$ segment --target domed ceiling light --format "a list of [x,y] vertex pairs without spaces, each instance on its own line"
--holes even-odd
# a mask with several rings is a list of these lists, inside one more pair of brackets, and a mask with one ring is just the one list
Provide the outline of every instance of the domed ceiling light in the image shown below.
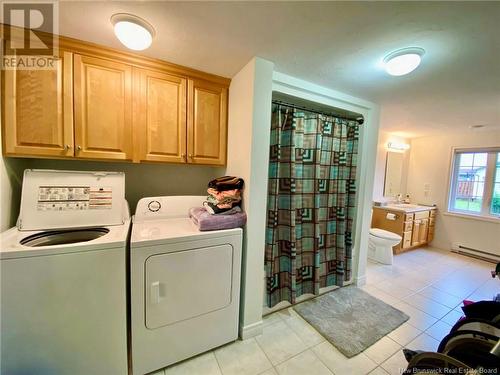
[[146,49],[151,45],[155,32],[153,26],[141,18],[130,14],[123,13],[119,13],[111,16],[111,22],[114,27],[114,33],[121,43],[130,49],[138,51]]
[[411,47],[397,50],[387,55],[384,59],[384,63],[386,72],[391,75],[396,76],[401,76],[409,73],[416,69],[420,64],[423,54],[424,56],[425,50],[418,47]]

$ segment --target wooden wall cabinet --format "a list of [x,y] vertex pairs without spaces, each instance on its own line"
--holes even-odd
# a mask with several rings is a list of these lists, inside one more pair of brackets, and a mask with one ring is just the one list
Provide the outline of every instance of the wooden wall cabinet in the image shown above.
[[73,87],[72,68],[73,58],[70,52],[61,51],[54,70],[3,70],[3,101],[4,155],[10,156],[72,157],[74,153],[73,130]]
[[231,80],[158,60],[94,45],[61,36],[58,42],[62,52],[55,70],[3,71],[3,153],[7,156],[70,158],[143,162],[184,163],[215,165],[226,164],[228,88]]
[[[396,245],[393,249],[395,253],[399,253],[403,251],[425,245],[431,242],[434,237],[435,219],[436,211],[433,207],[426,210],[414,212],[408,212],[378,207],[373,207],[372,222],[370,227],[383,229],[397,234],[401,236],[402,240],[400,244]],[[389,212],[395,215],[395,220],[390,220],[386,217]]]
[[186,162],[186,91],[187,79],[163,73],[141,69],[136,69],[134,73],[134,127],[138,145],[135,160],[140,161],[170,162],[181,163]]
[[188,162],[196,164],[224,165],[226,161],[227,119],[227,101],[228,91],[226,87],[199,80],[190,80],[188,90],[188,137],[187,141],[188,155]]
[[227,87],[202,80],[190,80],[160,72],[145,70],[136,70],[134,74],[134,125],[136,137],[140,145],[135,160],[140,161],[148,161],[216,165],[224,165],[226,161],[227,115]]
[[132,70],[131,66],[118,62],[86,56],[74,55],[74,88],[75,134],[76,158],[132,160]]

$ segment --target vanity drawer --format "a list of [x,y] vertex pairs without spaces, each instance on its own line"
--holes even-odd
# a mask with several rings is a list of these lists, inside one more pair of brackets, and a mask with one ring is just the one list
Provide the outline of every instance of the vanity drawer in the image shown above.
[[409,213],[405,214],[405,221],[410,221],[414,219],[414,213]]
[[411,247],[411,242],[412,232],[410,231],[405,231],[403,234],[402,244],[402,248],[407,248]]
[[405,232],[409,231],[411,232],[413,225],[413,221],[411,220],[409,221],[404,222],[404,224],[403,231]]
[[429,218],[429,211],[419,211],[421,212],[416,212],[414,218],[416,220],[422,219],[426,219]]

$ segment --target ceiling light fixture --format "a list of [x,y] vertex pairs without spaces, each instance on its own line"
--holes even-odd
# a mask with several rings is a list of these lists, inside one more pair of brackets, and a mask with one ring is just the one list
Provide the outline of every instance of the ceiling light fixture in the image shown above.
[[114,32],[119,41],[128,48],[137,51],[146,49],[151,45],[155,32],[153,26],[141,18],[128,13],[119,13],[111,16],[111,22],[114,27]]
[[387,55],[384,59],[384,63],[386,72],[391,75],[396,76],[401,76],[410,73],[418,67],[420,63],[425,50],[421,48],[417,47],[410,47],[397,50]]

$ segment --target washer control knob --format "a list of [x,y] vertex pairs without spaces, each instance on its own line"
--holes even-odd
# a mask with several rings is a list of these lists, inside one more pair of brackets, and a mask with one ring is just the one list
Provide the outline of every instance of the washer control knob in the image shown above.
[[155,200],[150,202],[149,201],[148,207],[149,211],[154,212],[156,212],[160,210],[161,206],[160,202]]

